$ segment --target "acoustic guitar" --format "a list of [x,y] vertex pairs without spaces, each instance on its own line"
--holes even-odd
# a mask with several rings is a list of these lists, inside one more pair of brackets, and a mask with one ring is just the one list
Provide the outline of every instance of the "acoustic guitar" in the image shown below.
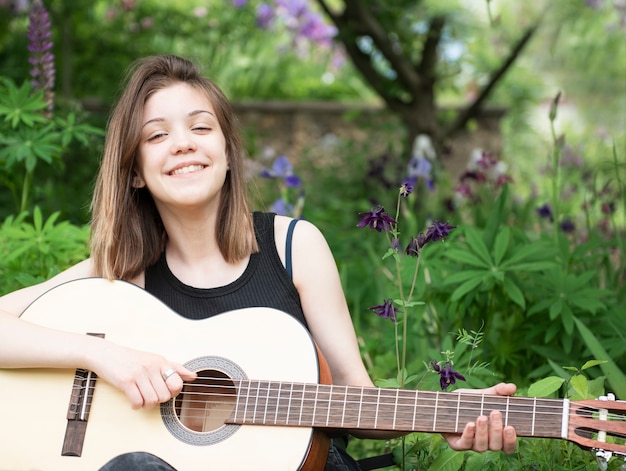
[[188,384],[177,397],[150,410],[132,410],[125,395],[87,370],[49,369],[0,369],[0,471],[38,470],[95,471],[116,455],[134,451],[147,451],[157,455],[181,471],[216,469],[221,471],[251,469],[274,471],[289,470],[323,470],[328,448],[326,429],[359,429],[427,432],[460,432],[466,423],[494,409],[502,411],[504,423],[515,426],[518,436],[566,439],[583,447],[626,455],[626,401],[594,400],[575,401],[526,397],[505,397],[477,394],[328,385],[327,368],[307,330],[291,316],[271,308],[255,308],[233,311],[200,321],[187,320],[139,287],[126,282],[89,278],[61,284],[44,294],[26,309],[21,318],[48,327],[99,336],[135,349],[157,352],[198,372],[198,379]]

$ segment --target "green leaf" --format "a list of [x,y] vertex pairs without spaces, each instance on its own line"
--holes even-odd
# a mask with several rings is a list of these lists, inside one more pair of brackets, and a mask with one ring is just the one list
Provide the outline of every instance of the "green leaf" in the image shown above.
[[565,381],[563,378],[558,377],[554,376],[550,376],[542,379],[534,383],[529,387],[528,392],[529,396],[534,397],[549,397],[561,387]]
[[471,270],[464,270],[452,274],[446,277],[444,281],[445,285],[455,284],[465,282],[465,281],[479,277],[484,277],[486,273],[485,271]]
[[589,399],[588,394],[588,388],[587,379],[584,375],[577,374],[572,377],[569,382],[570,387],[574,393],[571,398],[575,400]]
[[510,234],[511,232],[509,227],[505,226],[498,234],[495,241],[494,248],[494,261],[496,266],[498,266],[502,260],[508,248],[510,240]]
[[590,360],[586,362],[580,369],[582,371],[592,367],[600,365],[604,363],[606,363],[606,361],[602,360]]
[[522,291],[514,282],[510,277],[505,277],[503,281],[503,286],[508,296],[512,300],[517,304],[524,310],[526,305],[525,302],[525,298]]
[[464,454],[456,451],[449,448],[445,448],[433,462],[430,466],[429,469],[433,471],[458,471],[462,467],[464,460]]
[[480,236],[476,230],[468,226],[466,226],[464,231],[470,250],[474,252],[486,265],[490,267],[494,265],[492,261],[487,247]]
[[599,341],[588,328],[578,319],[574,317],[574,321],[586,345],[597,360],[604,361],[599,365],[603,372],[607,376],[607,380],[617,397],[626,397],[626,376],[610,357]]
[[466,250],[456,249],[452,248],[445,253],[446,257],[456,262],[461,262],[466,263],[470,265],[482,268],[489,268],[491,265],[485,262],[481,259],[472,253]]
[[483,282],[483,278],[474,278],[464,283],[460,286],[452,293],[451,298],[452,301],[457,301],[469,292],[481,285]]

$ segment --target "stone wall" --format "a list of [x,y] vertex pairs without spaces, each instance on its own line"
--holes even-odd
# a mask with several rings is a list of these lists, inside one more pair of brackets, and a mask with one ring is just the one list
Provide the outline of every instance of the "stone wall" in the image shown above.
[[[314,159],[320,165],[341,157],[335,150],[340,142],[358,149],[367,149],[367,153],[373,157],[391,150],[398,152],[403,148],[404,140],[403,129],[398,119],[381,106],[330,102],[249,101],[233,103],[252,154],[256,158],[266,149],[271,149],[278,155],[286,155],[295,164],[301,159]],[[457,135],[447,147],[448,151],[441,159],[453,179],[464,170],[469,155],[473,149],[478,148],[500,155],[502,147],[500,122],[505,112],[499,108],[484,111],[464,132]]]

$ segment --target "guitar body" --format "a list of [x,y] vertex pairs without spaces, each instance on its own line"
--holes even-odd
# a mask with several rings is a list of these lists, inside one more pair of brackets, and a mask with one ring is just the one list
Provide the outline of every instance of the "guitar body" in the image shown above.
[[[302,469],[310,454],[314,433],[313,428],[251,425],[212,424],[209,431],[190,430],[179,422],[172,401],[150,410],[132,410],[125,395],[102,380],[97,380],[89,410],[80,456],[61,456],[67,427],[68,408],[76,371],[55,369],[0,369],[0,470],[45,470],[82,471],[97,470],[113,457],[126,452],[141,451],[151,452],[181,471],[216,469],[220,471],[250,469],[278,471]],[[302,325],[286,314],[269,308],[255,308],[225,313],[206,320],[192,321],[181,317],[143,290],[126,282],[89,278],[63,284],[49,291],[31,305],[21,316],[25,320],[53,328],[81,333],[103,334],[110,341],[137,349],[156,352],[199,372],[210,370],[231,378],[263,379],[312,383],[319,383],[319,360],[314,343]]]

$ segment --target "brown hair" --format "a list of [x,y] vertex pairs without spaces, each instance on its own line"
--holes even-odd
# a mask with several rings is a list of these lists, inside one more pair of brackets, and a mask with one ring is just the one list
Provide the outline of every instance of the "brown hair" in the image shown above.
[[230,169],[222,189],[216,234],[218,245],[227,262],[239,261],[258,249],[254,235],[251,215],[248,208],[244,175],[244,151],[237,125],[237,121],[229,101],[215,83],[201,76],[192,62],[173,55],[144,57],[134,63],[127,75],[127,83],[109,119],[103,155],[91,205],[92,217],[90,243],[95,275],[111,279],[132,279],[157,261],[165,246],[167,234],[153,200],[147,189],[136,189],[131,186],[140,139],[141,122],[146,101],[154,92],[179,82],[184,82],[206,94],[214,109],[226,141],[226,153]]

